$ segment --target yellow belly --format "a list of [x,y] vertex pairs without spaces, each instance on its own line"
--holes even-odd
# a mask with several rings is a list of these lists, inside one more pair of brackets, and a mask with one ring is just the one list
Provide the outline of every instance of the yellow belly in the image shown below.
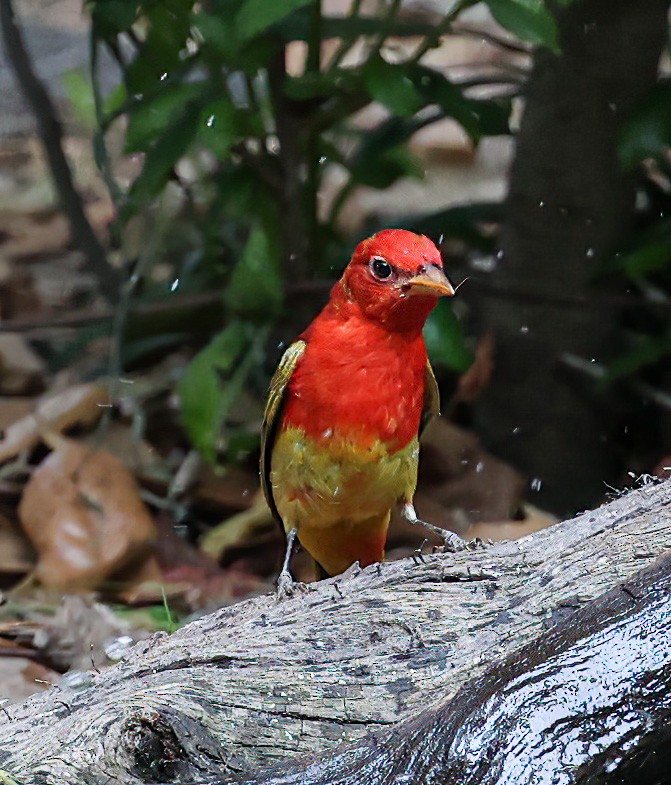
[[366,450],[349,440],[335,436],[317,444],[298,428],[286,428],[277,438],[272,454],[270,478],[275,502],[286,531],[297,528],[299,540],[312,556],[331,574],[340,573],[356,560],[365,565],[382,559],[391,509],[400,501],[410,501],[415,491],[419,448],[416,438],[401,450],[390,453],[382,442],[375,442]]

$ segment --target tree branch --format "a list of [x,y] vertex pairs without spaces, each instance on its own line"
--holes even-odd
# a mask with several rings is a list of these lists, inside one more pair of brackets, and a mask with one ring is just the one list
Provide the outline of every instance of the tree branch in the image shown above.
[[[137,645],[124,662],[103,672],[86,674],[79,689],[60,688],[7,708],[11,719],[0,720],[0,766],[24,785],[91,785],[116,780],[131,785],[161,782],[202,782],[347,783],[458,783],[504,785],[496,776],[506,758],[506,740],[514,740],[519,751],[538,741],[535,722],[524,727],[527,705],[542,713],[555,693],[540,681],[543,674],[567,687],[561,715],[567,721],[548,731],[562,745],[574,727],[582,739],[596,727],[589,756],[613,752],[609,723],[580,722],[580,700],[596,701],[605,716],[618,721],[619,710],[633,705],[637,729],[651,717],[650,729],[671,715],[670,701],[658,699],[658,691],[641,689],[646,672],[668,690],[671,668],[668,558],[656,572],[639,574],[668,550],[671,539],[671,482],[642,487],[599,509],[520,540],[468,553],[430,555],[371,567],[311,585],[286,601],[265,595],[216,612],[168,636],[158,635]],[[589,665],[606,656],[609,666],[601,675],[572,682],[570,663],[576,659]],[[498,764],[478,781],[490,741]],[[525,703],[519,688],[541,685],[535,703]],[[272,764],[282,766],[270,780],[258,772]],[[528,765],[523,777],[507,780],[522,785],[530,783]],[[306,769],[304,755],[314,755]],[[624,731],[615,741],[626,743]]]

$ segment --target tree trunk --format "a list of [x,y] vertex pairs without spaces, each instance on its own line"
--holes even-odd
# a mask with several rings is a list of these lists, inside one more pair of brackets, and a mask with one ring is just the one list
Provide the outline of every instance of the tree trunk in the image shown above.
[[538,50],[526,92],[526,105],[517,142],[502,233],[502,256],[491,279],[497,291],[483,292],[474,304],[479,329],[492,329],[496,343],[496,369],[492,385],[476,406],[476,428],[488,448],[541,482],[539,505],[563,515],[595,505],[603,496],[605,482],[617,484],[621,469],[614,433],[615,417],[608,398],[596,396],[588,379],[584,384],[560,366],[560,355],[566,351],[585,359],[606,362],[622,350],[618,309],[604,297],[604,283],[594,280],[600,265],[627,235],[633,217],[634,181],[620,170],[616,150],[617,131],[630,109],[656,82],[659,58],[668,32],[668,0],[578,0],[559,13],[561,55]]
[[[23,785],[88,785],[92,783],[205,782],[214,777],[227,781],[248,780],[267,765],[291,766],[298,756],[311,753],[322,758],[339,743],[356,745],[351,752],[379,772],[365,783],[401,782],[387,776],[405,770],[413,783],[474,782],[482,752],[494,738],[496,767],[515,762],[506,739],[517,745],[526,715],[537,717],[527,730],[537,732],[544,712],[552,714],[553,674],[583,691],[564,703],[567,721],[550,730],[570,741],[572,716],[578,728],[610,728],[609,734],[591,734],[589,750],[607,752],[646,716],[652,729],[668,707],[651,681],[645,689],[643,675],[655,676],[662,660],[668,671],[670,610],[667,605],[666,571],[635,578],[671,545],[671,482],[634,491],[599,509],[520,540],[458,554],[439,554],[378,565],[308,586],[295,597],[278,602],[273,596],[258,597],[202,618],[170,636],[160,635],[137,645],[124,662],[101,673],[86,673],[79,689],[56,689],[32,698],[0,717],[0,766]],[[317,769],[315,782],[346,782],[343,753]],[[432,742],[431,760],[456,776],[436,780],[412,751]],[[583,681],[575,668],[576,656],[596,663]],[[611,658],[605,684],[591,678],[605,658]],[[506,695],[525,682],[524,709]],[[624,602],[622,588],[593,606],[593,600],[620,583],[631,603]],[[633,707],[638,722],[620,720],[622,706]],[[591,701],[603,722],[579,714]],[[463,736],[469,722],[492,732]],[[287,781],[311,782],[304,772]],[[611,717],[624,732],[612,735]],[[660,656],[657,636],[667,635]]]

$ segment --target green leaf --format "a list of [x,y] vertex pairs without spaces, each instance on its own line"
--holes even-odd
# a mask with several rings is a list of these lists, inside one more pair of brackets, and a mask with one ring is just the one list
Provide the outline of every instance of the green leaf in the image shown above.
[[182,114],[185,104],[192,101],[201,96],[207,86],[202,83],[174,82],[158,88],[154,94],[145,96],[132,104],[129,110],[129,121],[127,129],[124,148],[126,153],[139,152],[143,151],[173,124],[176,118]]
[[162,2],[144,4],[145,15],[144,20],[147,31],[138,53],[133,61],[126,68],[125,81],[131,94],[143,94],[151,90],[164,78],[173,78],[175,72],[183,73],[185,66],[189,61],[187,43],[191,33],[191,7],[194,0],[162,0]]
[[193,15],[192,20],[193,25],[207,45],[211,47],[217,55],[227,61],[235,57],[238,52],[239,44],[235,36],[235,27],[231,17],[225,18],[221,15],[209,14],[202,11]]
[[79,122],[89,127],[93,127],[96,122],[96,116],[95,103],[92,86],[89,78],[78,69],[74,69],[63,73],[62,80],[66,93],[67,97],[71,104],[76,118]]
[[142,607],[131,607],[124,605],[112,606],[114,613],[121,619],[128,624],[139,628],[151,631],[165,631],[171,633],[175,631],[183,622],[174,618],[174,614],[166,604],[155,604]]
[[321,73],[307,72],[297,77],[287,77],[284,84],[284,91],[287,96],[294,100],[310,100],[316,98],[325,98],[336,94],[342,86],[341,79],[341,75],[337,73]]
[[633,375],[642,368],[655,364],[665,357],[671,355],[671,334],[662,336],[639,336],[632,349],[624,353],[609,364],[608,371],[605,381],[610,382]]
[[638,279],[647,274],[669,268],[671,264],[671,237],[664,240],[660,240],[644,244],[632,251],[621,255],[618,260],[618,266],[622,267],[631,278]]
[[180,382],[178,389],[180,398],[182,421],[192,443],[208,461],[214,463],[221,438],[221,430],[229,411],[242,389],[253,364],[253,354],[250,350],[250,339],[248,331],[242,322],[234,321],[220,333],[192,360]]
[[599,272],[607,273],[622,270],[631,278],[636,280],[648,274],[671,268],[671,219],[667,218],[658,220],[644,230],[635,235],[620,252],[604,260]]
[[159,194],[167,182],[173,171],[174,167],[187,151],[197,132],[200,119],[199,113],[191,111],[188,106],[181,117],[167,129],[146,154],[142,171],[131,187],[127,200],[127,204],[122,211],[122,220],[127,219],[131,213],[145,205]]
[[314,0],[246,0],[238,12],[236,19],[236,30],[240,38],[248,39],[264,31],[272,25],[287,17],[291,13],[310,4]]
[[130,28],[137,18],[140,4],[137,0],[96,0],[89,4],[93,27],[96,34],[103,38],[109,38]]
[[558,29],[554,18],[541,0],[485,0],[492,14],[498,23],[521,39],[530,43],[546,47],[555,52],[559,52],[558,39]]
[[465,372],[473,362],[473,355],[466,345],[461,325],[454,313],[452,306],[446,300],[441,300],[429,317],[424,328],[424,336],[428,353],[432,363],[446,367],[459,373]]
[[421,179],[425,174],[423,165],[411,153],[405,146],[381,150],[377,156],[373,155],[368,157],[358,156],[356,164],[349,167],[352,176],[356,183],[379,189],[384,189],[389,187],[399,179],[403,177],[413,177]]
[[225,294],[225,301],[232,312],[265,321],[280,311],[283,298],[283,289],[279,266],[279,253],[268,232],[260,222],[253,226],[241,258],[234,269]]
[[122,108],[127,99],[127,92],[124,84],[119,84],[109,92],[109,94],[105,97],[102,109],[103,115],[105,118],[105,122],[107,122],[111,116],[116,115]]
[[219,159],[223,159],[229,152],[237,137],[236,130],[238,114],[235,108],[228,99],[220,99],[209,102],[202,107],[198,134],[199,141],[215,153]]
[[624,169],[632,169],[647,158],[659,158],[671,145],[671,82],[666,80],[657,84],[634,109],[629,117],[623,124],[619,135],[618,146],[619,158]]
[[425,104],[421,96],[417,91],[409,75],[411,71],[408,66],[389,63],[379,56],[374,56],[365,64],[363,72],[364,84],[371,97],[386,107],[394,114],[401,117],[408,117],[416,113]]

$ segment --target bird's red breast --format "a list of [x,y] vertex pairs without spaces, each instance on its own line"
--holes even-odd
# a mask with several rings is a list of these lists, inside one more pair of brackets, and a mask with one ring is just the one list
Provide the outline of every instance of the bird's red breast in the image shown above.
[[345,316],[342,309],[329,305],[301,337],[308,343],[288,385],[283,422],[284,427],[291,426],[300,428],[316,442],[327,444],[335,436],[348,438],[365,450],[373,441],[380,440],[393,452],[406,446],[418,432],[424,396],[424,378],[427,356],[421,332],[392,333],[364,318],[353,309]]
[[328,304],[286,353],[271,384],[264,428],[262,475],[266,497],[287,531],[297,529],[299,540],[331,575],[342,571],[355,560],[368,564],[381,559],[391,510],[400,500],[411,501],[416,486],[419,430],[423,412],[437,409],[437,390],[426,397],[427,378],[434,382],[421,332],[427,317],[440,296],[455,293],[443,271],[440,252],[428,238],[401,230],[388,230],[359,244],[340,281],[333,287]]

